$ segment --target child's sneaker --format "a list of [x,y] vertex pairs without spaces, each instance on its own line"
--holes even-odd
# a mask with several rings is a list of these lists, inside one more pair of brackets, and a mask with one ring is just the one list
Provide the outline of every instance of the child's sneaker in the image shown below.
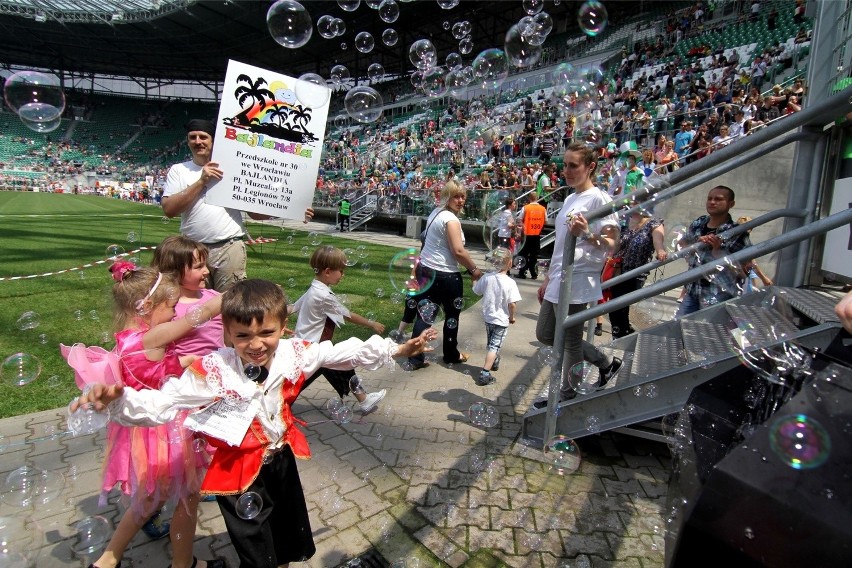
[[360,403],[360,407],[361,411],[365,413],[369,412],[374,409],[379,402],[384,398],[386,394],[386,390],[382,388],[382,390],[372,393],[367,394],[365,399]]
[[170,530],[170,522],[162,517],[160,511],[158,511],[140,528],[151,540],[158,540],[168,535]]
[[479,386],[487,386],[492,384],[497,380],[491,375],[490,371],[482,370],[480,374],[478,379],[476,379],[476,384]]
[[491,370],[495,371],[499,370],[500,359],[500,355],[496,356],[495,361],[493,362]]

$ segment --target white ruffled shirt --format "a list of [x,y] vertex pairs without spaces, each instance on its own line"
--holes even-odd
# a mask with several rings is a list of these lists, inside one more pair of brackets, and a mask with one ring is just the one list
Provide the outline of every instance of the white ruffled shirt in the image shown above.
[[139,391],[126,387],[123,396],[109,404],[110,419],[124,426],[153,426],[166,423],[176,418],[180,410],[201,409],[221,399],[257,400],[260,408],[257,417],[271,442],[270,447],[276,447],[286,431],[286,426],[281,420],[281,386],[284,381],[296,382],[303,372],[307,377],[321,367],[344,370],[362,367],[372,371],[392,362],[399,347],[394,340],[375,335],[364,341],[353,337],[336,344],[326,342],[305,344],[301,339],[281,340],[270,364],[269,375],[263,384],[257,384],[245,376],[242,363],[233,348],[223,348],[202,358],[207,375],[200,379],[190,368],[179,377],[173,377],[166,381],[158,391],[154,389]]

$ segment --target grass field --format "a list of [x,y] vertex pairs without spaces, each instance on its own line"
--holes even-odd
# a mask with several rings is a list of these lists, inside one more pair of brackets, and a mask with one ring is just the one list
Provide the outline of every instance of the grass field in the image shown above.
[[[129,252],[140,248],[156,246],[164,237],[179,232],[179,219],[164,219],[159,207],[93,196],[8,192],[0,192],[0,279],[0,361],[18,352],[32,355],[41,362],[39,378],[23,387],[9,384],[7,371],[0,379],[0,418],[65,406],[77,393],[72,372],[59,353],[59,343],[70,345],[76,342],[112,348],[111,280],[106,263],[49,276],[10,280],[13,276],[26,276],[66,270],[106,259],[108,246],[117,245]],[[322,242],[342,248],[363,246],[366,256],[355,266],[350,268],[335,292],[346,297],[351,310],[362,315],[372,314],[391,330],[400,321],[403,305],[393,301],[394,291],[388,275],[389,263],[398,250],[364,241],[354,241],[324,232]],[[315,250],[307,231],[293,231],[265,223],[248,223],[248,230],[252,237],[276,238],[277,242],[249,247],[248,275],[281,283],[292,302],[308,288],[313,275],[301,249]],[[38,327],[19,330],[18,319],[28,310],[38,313]],[[371,333],[367,329],[349,325],[335,337],[367,337]],[[151,262],[152,252],[148,250],[130,254],[146,265]]]

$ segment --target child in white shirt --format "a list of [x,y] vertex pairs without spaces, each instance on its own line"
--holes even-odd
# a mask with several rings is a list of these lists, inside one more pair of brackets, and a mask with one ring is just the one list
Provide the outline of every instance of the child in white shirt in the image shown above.
[[494,383],[495,379],[491,374],[492,370],[496,371],[499,367],[499,351],[505,338],[509,324],[515,324],[515,305],[521,298],[516,282],[507,275],[512,263],[512,255],[508,249],[502,248],[494,249],[492,262],[499,267],[497,271],[488,273],[473,284],[473,292],[483,297],[482,304],[482,310],[487,336],[487,351],[484,365],[476,382],[480,386],[484,386]]

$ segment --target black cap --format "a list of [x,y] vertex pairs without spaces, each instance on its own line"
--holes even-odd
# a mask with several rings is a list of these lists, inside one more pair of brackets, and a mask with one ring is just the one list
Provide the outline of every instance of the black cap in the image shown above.
[[203,119],[192,119],[186,123],[185,127],[187,132],[198,131],[202,131],[208,133],[212,138],[215,134],[215,124],[211,121]]

